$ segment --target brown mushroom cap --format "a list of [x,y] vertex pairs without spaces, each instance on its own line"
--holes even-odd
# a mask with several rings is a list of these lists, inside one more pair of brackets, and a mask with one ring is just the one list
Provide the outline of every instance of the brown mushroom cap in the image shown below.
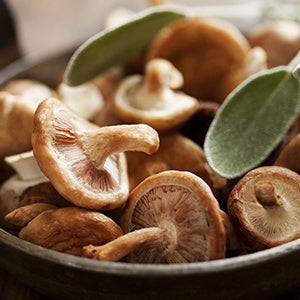
[[32,143],[35,157],[41,169],[59,193],[70,202],[86,208],[109,210],[120,206],[126,201],[129,191],[125,156],[122,151],[131,150],[144,151],[150,154],[157,150],[159,142],[158,135],[151,127],[144,125],[125,125],[106,127],[101,128],[77,116],[59,101],[53,98],[49,98],[41,103],[35,114],[35,126],[32,138]]
[[164,243],[160,246],[142,248],[131,253],[128,257],[128,262],[147,263],[178,263],[210,260],[224,257],[226,240],[225,231],[217,200],[214,197],[208,185],[200,178],[188,172],[172,171],[166,171],[147,178],[131,192],[121,223],[124,232],[129,232],[140,229],[150,227],[157,227],[165,230],[165,236]]
[[237,232],[246,244],[253,249],[262,249],[282,244],[300,237],[300,203],[299,199],[300,191],[300,176],[296,173],[288,169],[280,167],[270,167],[268,166],[255,169],[246,174],[233,189],[228,200],[228,211]]
[[146,155],[142,153],[128,152],[126,155],[128,162],[128,172],[131,189],[147,177],[166,170],[188,171],[202,178],[212,189],[216,190],[225,187],[227,181],[212,170],[206,159],[203,149],[187,137],[177,133],[173,133],[171,134],[160,136],[160,146],[157,152],[151,156]]
[[14,210],[5,216],[5,221],[12,225],[16,226],[21,228],[28,224],[28,223],[44,211],[57,208],[57,207],[51,204],[47,203],[34,203],[21,207],[20,207]]
[[153,59],[147,63],[145,76],[137,75],[133,75],[126,78],[121,82],[116,92],[114,99],[114,110],[116,115],[123,121],[131,123],[144,123],[149,125],[159,131],[164,131],[169,130],[181,124],[190,118],[194,114],[198,107],[198,101],[190,96],[171,90],[182,86],[182,74],[169,62],[162,59]]
[[285,167],[289,169],[298,173],[300,173],[300,133],[294,137],[288,144],[284,146],[276,160],[275,159],[274,165]]
[[41,246],[57,251],[64,252],[80,256],[82,247],[90,244],[99,245],[106,243],[122,235],[122,230],[115,222],[100,212],[74,207],[67,207],[65,208],[61,208],[48,210],[40,214],[30,222],[20,231],[19,236],[20,238]]
[[287,65],[297,53],[300,49],[300,27],[299,23],[293,21],[283,20],[274,20],[272,21],[267,21],[260,24],[251,30],[248,36],[250,44],[253,46],[259,46],[263,48],[267,53],[267,62],[269,68],[281,65]]
[[[205,18],[189,18],[172,23],[161,30],[151,43],[149,47],[147,56],[148,60],[157,57],[165,58],[174,64],[183,75],[184,79],[183,91],[192,96],[201,99],[222,102],[224,97],[223,92],[223,82],[228,76],[244,67],[244,63],[249,49],[249,45],[247,41],[237,28],[227,22],[215,19]],[[218,90],[221,85],[222,91]],[[232,85],[231,89],[236,87]]]

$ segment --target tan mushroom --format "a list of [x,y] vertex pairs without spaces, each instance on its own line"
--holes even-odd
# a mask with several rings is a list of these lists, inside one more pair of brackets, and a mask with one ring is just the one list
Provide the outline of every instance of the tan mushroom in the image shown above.
[[298,173],[300,173],[300,133],[299,133],[286,145],[284,147],[277,158],[274,163],[274,165],[278,166],[285,167]]
[[37,81],[25,79],[17,79],[9,82],[5,85],[0,93],[0,157],[17,154],[31,149],[31,135],[33,128],[33,123],[34,113],[38,105],[41,101],[54,94],[53,90],[47,86]]
[[[123,229],[125,233],[132,233],[136,230],[142,230],[143,228],[154,227],[159,228],[156,239],[150,234],[149,240],[154,243],[146,247],[131,249],[132,252],[126,257],[129,262],[142,263],[179,263],[210,260],[224,257],[226,240],[225,231],[218,203],[207,184],[200,178],[188,172],[174,171],[166,171],[149,177],[134,189],[130,195],[121,223]],[[161,239],[161,235],[164,235],[163,240],[159,246],[156,242]],[[127,248],[125,252],[129,252]]]
[[57,89],[57,93],[60,100],[75,113],[85,119],[89,120],[93,120],[99,113],[104,106],[104,102],[103,97],[100,91],[94,83],[90,82],[75,87],[71,87],[62,82]]
[[57,208],[57,207],[51,204],[45,203],[32,203],[34,204],[27,205],[16,209],[11,212],[5,216],[5,220],[8,224],[21,228],[25,226],[32,220],[44,211]]
[[200,99],[213,101],[222,102],[229,92],[243,80],[244,80],[246,75],[244,71],[247,66],[247,61],[250,47],[248,42],[238,29],[231,24],[221,20],[210,18],[189,18],[174,22],[162,29],[153,40],[149,47],[147,56],[148,60],[158,57],[165,58],[174,64],[183,75],[184,79],[183,91],[192,96]]
[[158,149],[159,139],[155,130],[146,125],[124,125],[105,127],[99,127],[77,116],[58,100],[49,98],[41,103],[35,114],[35,125],[32,137],[32,143],[35,156],[41,169],[50,180],[57,191],[66,199],[76,205],[88,208],[110,210],[121,206],[126,201],[129,191],[127,174],[126,159],[123,151],[143,151],[149,154],[153,153]]
[[122,229],[113,221],[110,218],[99,212],[75,207],[68,207],[44,211],[27,224],[19,233],[20,238],[30,242],[50,249],[75,255],[81,255],[82,247],[90,244],[99,245],[106,243],[122,235]]
[[270,166],[255,169],[246,174],[233,189],[228,200],[228,211],[237,232],[246,245],[255,250],[263,249],[275,246],[291,241],[300,237],[300,213],[299,215],[300,205],[299,197],[300,193],[300,176],[296,173],[286,168]]
[[51,88],[44,84],[38,81],[29,79],[16,79],[8,82],[1,90],[14,95],[20,97],[24,102],[32,107],[34,112],[40,102],[44,100],[49,97],[55,96],[55,92]]
[[299,23],[293,21],[283,20],[273,20],[264,22],[258,25],[250,31],[248,36],[250,44],[253,46],[260,46],[266,51],[267,55],[267,62],[269,68],[274,67],[280,65],[287,65],[297,53],[300,49],[300,27]]
[[141,75],[132,75],[122,81],[116,92],[114,100],[114,109],[117,116],[125,122],[136,123],[145,123],[160,131],[171,129],[181,124],[191,117],[198,108],[198,104],[197,100],[182,93],[179,93],[172,90],[180,87],[183,82],[182,75],[172,64],[165,60],[161,59],[153,59],[147,63],[144,79]]
[[0,157],[11,155],[23,152],[31,149],[31,137],[33,126],[34,109],[19,97],[15,96],[6,92],[0,92]]
[[157,152],[151,156],[140,153],[130,152],[126,154],[128,162],[128,171],[130,184],[130,188],[133,188],[147,177],[166,170],[188,171],[200,177],[216,192],[226,186],[227,181],[212,170],[206,159],[203,149],[187,137],[177,133],[173,133],[171,134],[160,136],[160,146]]

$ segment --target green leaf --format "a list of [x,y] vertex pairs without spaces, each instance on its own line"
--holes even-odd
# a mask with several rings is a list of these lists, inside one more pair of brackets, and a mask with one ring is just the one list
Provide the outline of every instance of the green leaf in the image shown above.
[[67,66],[64,76],[64,81],[71,86],[75,86],[83,83],[93,78],[97,75],[113,66],[123,62],[134,54],[145,47],[162,27],[175,20],[185,17],[185,14],[173,9],[150,8],[136,15],[136,17],[127,23],[116,28],[108,30],[104,30],[89,39],[77,49],[71,58]]
[[227,178],[234,178],[242,175],[251,169],[257,166],[264,161],[279,143],[295,119],[299,110],[300,100],[300,83],[292,74],[291,68],[289,66],[276,68],[256,74],[247,80],[230,94],[220,109],[209,129],[204,144],[204,149],[209,163],[214,170],[221,175]]

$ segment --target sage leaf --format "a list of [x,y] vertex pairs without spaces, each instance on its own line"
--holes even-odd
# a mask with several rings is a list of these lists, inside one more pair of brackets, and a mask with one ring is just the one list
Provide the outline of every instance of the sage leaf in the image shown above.
[[123,62],[137,52],[146,46],[160,29],[169,23],[178,19],[185,17],[185,14],[173,9],[149,8],[136,15],[136,17],[130,21],[113,29],[104,30],[95,35],[82,44],[73,54],[67,66],[64,76],[64,81],[71,86],[75,86],[83,83],[93,78],[97,75],[113,66]]
[[211,125],[205,138],[204,149],[209,163],[215,171],[226,178],[234,178],[242,175],[251,169],[257,166],[264,161],[280,142],[295,119],[299,110],[300,102],[300,83],[292,74],[291,68],[287,66],[285,67],[279,67],[258,73],[249,78],[245,81],[230,94],[222,105]]

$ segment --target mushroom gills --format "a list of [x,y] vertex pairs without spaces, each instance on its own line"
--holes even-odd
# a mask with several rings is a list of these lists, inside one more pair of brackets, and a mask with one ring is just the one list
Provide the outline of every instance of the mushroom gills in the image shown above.
[[300,191],[300,176],[296,173],[288,169],[281,167],[268,166],[255,169],[247,173],[237,184],[231,192],[228,201],[228,210],[229,214],[232,219],[238,234],[245,243],[248,246],[254,250],[259,250],[276,246],[300,237],[300,217],[299,213],[300,207],[299,195]]
[[48,177],[55,188],[65,199],[78,206],[93,209],[111,210],[120,207],[126,202],[129,191],[127,172],[126,158],[123,151],[143,151],[150,154],[158,150],[159,138],[157,132],[149,126],[144,124],[132,125],[121,125],[100,127],[81,118],[75,114],[55,98],[49,98],[41,103],[35,114],[35,125],[32,140],[34,154],[42,171]]
[[226,239],[225,230],[218,202],[214,197],[210,188],[201,178],[191,173],[182,171],[174,171],[173,170],[160,172],[147,178],[134,188],[130,195],[123,215],[121,219],[121,225],[124,231],[131,233],[147,228],[154,227],[163,230],[163,243],[152,245],[150,244],[146,247],[139,247],[126,257],[128,262],[139,263],[162,263],[160,264],[195,262],[221,258],[225,256],[225,249]]
[[[154,226],[165,229],[167,232],[166,236],[168,241],[159,246],[151,247],[136,250],[131,257],[129,261],[140,263],[146,261],[149,263],[174,263],[198,261],[204,261],[209,259],[209,250],[206,241],[206,235],[208,235],[209,225],[208,221],[205,215],[204,207],[196,205],[197,201],[196,197],[187,189],[181,186],[175,185],[156,186],[152,189],[141,198],[136,207],[132,220],[133,230]],[[188,215],[193,212],[192,216]]]

